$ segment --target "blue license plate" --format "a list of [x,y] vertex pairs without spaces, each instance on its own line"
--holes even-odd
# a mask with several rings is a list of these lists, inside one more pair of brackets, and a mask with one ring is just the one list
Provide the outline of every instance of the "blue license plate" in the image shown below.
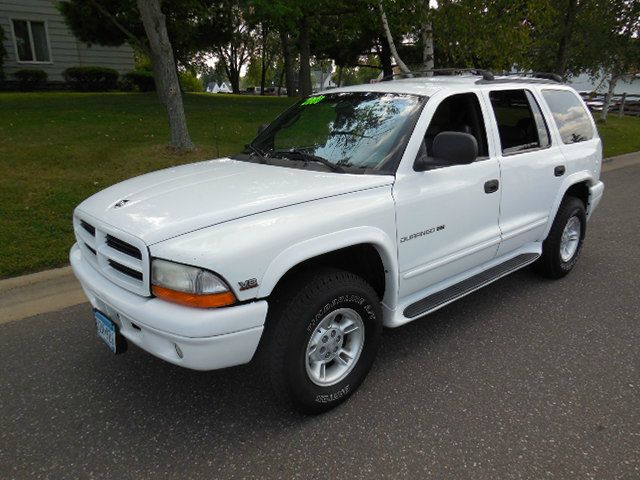
[[117,337],[118,335],[117,328],[114,322],[101,312],[95,310],[95,317],[98,335],[107,345],[111,349],[113,353],[117,353]]

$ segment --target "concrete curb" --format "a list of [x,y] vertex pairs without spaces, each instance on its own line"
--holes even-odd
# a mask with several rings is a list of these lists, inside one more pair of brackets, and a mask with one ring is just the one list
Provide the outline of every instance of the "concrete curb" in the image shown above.
[[[86,302],[86,298],[79,284],[73,274],[70,266],[54,269],[12,278],[0,280],[0,324],[58,310]],[[602,171],[606,172],[640,164],[640,151],[608,158],[603,161]]]

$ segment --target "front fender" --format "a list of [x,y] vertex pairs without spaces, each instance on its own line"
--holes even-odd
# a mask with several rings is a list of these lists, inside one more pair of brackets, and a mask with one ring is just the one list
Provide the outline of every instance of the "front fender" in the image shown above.
[[305,261],[323,254],[351,246],[362,244],[370,244],[375,247],[382,260],[385,273],[385,293],[383,301],[387,306],[392,307],[395,303],[398,288],[397,261],[395,242],[381,229],[368,226],[361,226],[329,233],[302,241],[283,250],[268,266],[263,276],[261,285],[257,297],[265,297],[269,295],[283,276],[292,268]]
[[397,292],[397,258],[395,242],[395,209],[389,185],[290,206],[241,218],[182,235],[150,246],[152,256],[212,270],[225,279],[240,301],[267,297],[284,274],[291,268],[303,261],[334,250],[367,242],[376,248],[383,261],[387,283],[385,290],[385,301],[393,306]]

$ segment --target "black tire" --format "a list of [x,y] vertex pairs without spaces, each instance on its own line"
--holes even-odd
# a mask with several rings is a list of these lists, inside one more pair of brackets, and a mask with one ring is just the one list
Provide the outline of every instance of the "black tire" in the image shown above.
[[[275,292],[270,302],[269,314],[260,354],[262,365],[265,369],[276,397],[302,413],[317,414],[330,410],[343,402],[357,390],[371,368],[379,347],[382,330],[382,314],[380,301],[372,287],[359,276],[342,270],[322,267],[298,274]],[[308,343],[318,326],[326,315],[340,308],[350,308],[359,314],[364,324],[364,341],[360,355],[349,373],[339,382],[330,386],[320,386],[312,381],[306,369]]]
[[[534,265],[536,272],[545,277],[553,279],[558,279],[564,277],[572,270],[576,263],[581,252],[586,232],[586,215],[584,203],[580,199],[570,196],[566,196],[563,200],[558,210],[555,220],[547,237],[543,243],[543,248],[541,256]],[[580,234],[577,248],[572,256],[566,260],[562,259],[560,250],[562,237],[565,227],[569,221],[574,216],[578,218],[580,222]]]

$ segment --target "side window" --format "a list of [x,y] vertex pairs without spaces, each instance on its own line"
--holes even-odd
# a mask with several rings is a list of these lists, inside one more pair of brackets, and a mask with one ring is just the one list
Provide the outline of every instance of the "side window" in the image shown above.
[[564,90],[556,90],[544,89],[542,94],[550,109],[564,144],[569,144],[589,140],[593,137],[594,134],[592,125],[587,112],[582,104],[572,92]]
[[490,92],[490,99],[497,122],[501,145],[503,154],[511,154],[524,151],[548,147],[550,143],[548,130],[539,106],[531,93],[525,90],[503,90]]
[[433,142],[437,134],[446,131],[451,131],[467,133],[472,135],[476,138],[478,145],[478,153],[479,157],[488,157],[488,150],[485,123],[478,97],[472,93],[464,93],[450,96],[442,101],[435,111],[425,135],[423,146],[428,157],[432,158],[432,150]]

